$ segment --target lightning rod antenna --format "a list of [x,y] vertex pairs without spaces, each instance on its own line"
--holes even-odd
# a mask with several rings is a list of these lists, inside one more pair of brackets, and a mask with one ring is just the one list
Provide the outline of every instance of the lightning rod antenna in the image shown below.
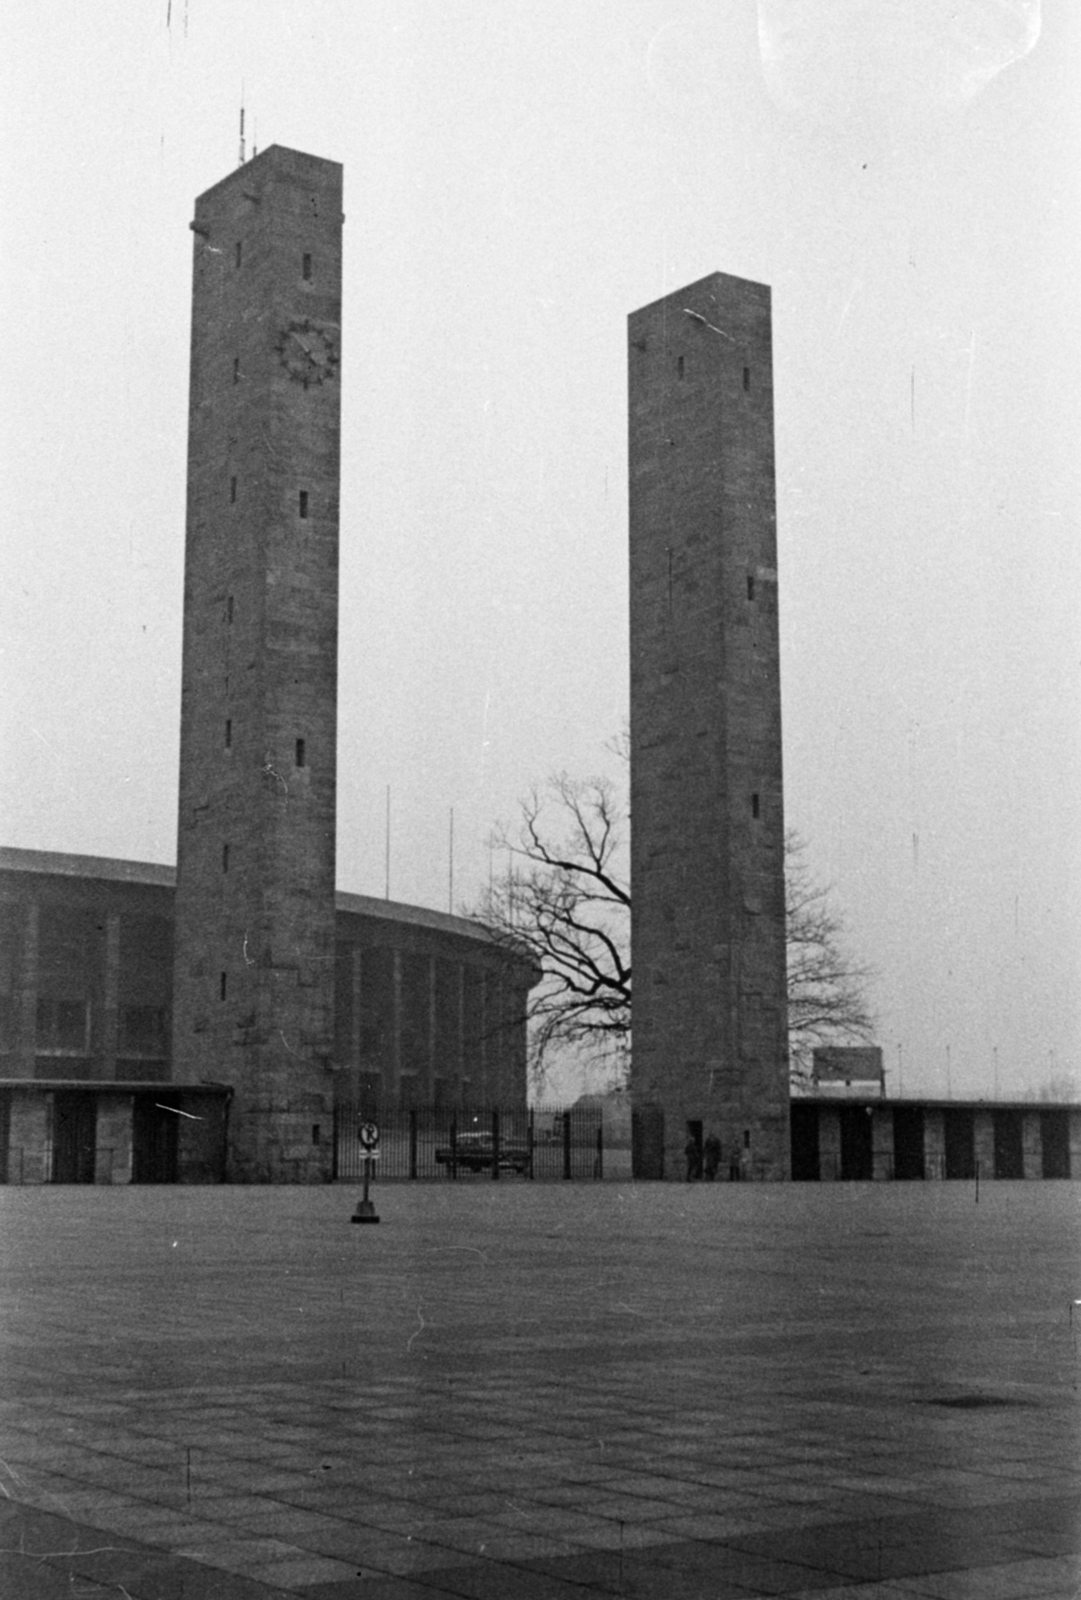
[[242,95],[239,118],[239,166],[245,165],[245,133],[244,129],[245,113],[243,99],[243,85],[242,88]]

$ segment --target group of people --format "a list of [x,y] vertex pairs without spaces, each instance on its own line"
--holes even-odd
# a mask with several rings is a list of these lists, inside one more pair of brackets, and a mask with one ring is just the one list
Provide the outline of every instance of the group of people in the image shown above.
[[721,1142],[718,1136],[711,1132],[701,1144],[692,1134],[688,1139],[685,1149],[687,1168],[686,1178],[688,1182],[703,1179],[707,1181],[714,1181],[721,1164],[723,1151]]
[[[712,1131],[702,1142],[692,1133],[688,1138],[684,1151],[687,1165],[686,1178],[687,1182],[699,1180],[715,1181],[722,1164],[723,1151],[721,1139]],[[736,1146],[731,1150],[728,1175],[729,1181],[738,1181],[745,1176],[745,1154]]]

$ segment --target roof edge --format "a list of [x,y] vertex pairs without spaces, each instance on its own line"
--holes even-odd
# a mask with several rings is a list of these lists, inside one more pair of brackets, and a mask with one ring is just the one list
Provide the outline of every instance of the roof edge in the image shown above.
[[[69,879],[80,878],[105,882],[133,884],[174,890],[176,885],[176,867],[164,864],[0,846],[0,871]],[[335,911],[445,932],[488,945],[493,943],[491,932],[472,919],[420,906],[339,890],[335,892]]]

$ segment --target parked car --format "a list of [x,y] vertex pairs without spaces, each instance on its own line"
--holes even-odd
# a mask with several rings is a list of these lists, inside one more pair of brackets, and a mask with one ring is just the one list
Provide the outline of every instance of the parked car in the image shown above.
[[[436,1163],[445,1166],[452,1174],[459,1169],[474,1172],[491,1171],[493,1163],[493,1140],[490,1132],[460,1134],[453,1147],[449,1145],[436,1147],[435,1156]],[[498,1164],[500,1171],[511,1171],[524,1175],[530,1167],[530,1151],[527,1144],[512,1139],[505,1142],[501,1139],[499,1145]]]

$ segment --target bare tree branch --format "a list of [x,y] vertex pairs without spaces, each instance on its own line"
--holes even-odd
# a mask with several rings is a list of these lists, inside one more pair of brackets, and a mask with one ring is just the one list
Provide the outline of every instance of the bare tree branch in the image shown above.
[[[528,998],[532,1071],[541,1074],[546,1054],[557,1045],[591,1045],[603,1052],[626,1052],[631,1035],[630,896],[628,851],[629,815],[623,794],[607,778],[575,779],[562,772],[522,799],[518,828],[496,827],[491,840],[492,849],[506,854],[507,870],[494,880],[472,914],[507,948],[530,956],[544,976]],[[804,841],[790,831],[785,840],[789,1037],[793,1082],[808,1081],[814,1046],[871,1039],[874,1025],[866,994],[874,973],[847,953],[843,921],[831,904],[829,890],[811,878]],[[610,747],[625,759],[629,745],[625,734]]]
[[577,780],[564,773],[553,776],[543,793],[535,789],[523,799],[517,830],[502,826],[493,833],[492,848],[507,854],[508,868],[491,886],[473,913],[498,939],[529,953],[544,975],[529,997],[532,1068],[539,1074],[546,1054],[558,1044],[621,1048],[630,1033],[630,902],[626,848],[626,808],[608,779]]
[[869,1041],[874,1035],[874,1021],[866,995],[875,975],[871,968],[853,959],[846,950],[843,921],[830,904],[830,888],[814,882],[807,863],[805,842],[791,829],[785,840],[787,982],[790,1062],[793,1082],[809,1082],[813,1048],[832,1043]]

